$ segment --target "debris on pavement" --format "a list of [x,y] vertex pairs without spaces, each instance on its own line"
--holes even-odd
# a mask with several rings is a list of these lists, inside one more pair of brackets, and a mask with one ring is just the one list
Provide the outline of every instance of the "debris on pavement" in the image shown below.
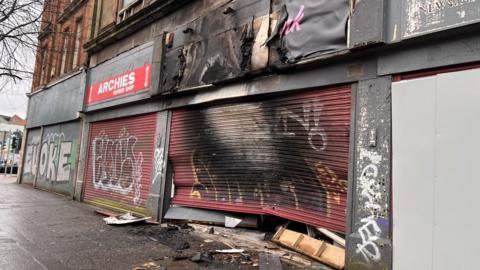
[[[280,257],[280,259],[288,265],[292,265],[301,269],[310,267],[312,264],[312,260],[304,255],[281,247],[274,243],[265,240],[266,236],[265,232],[259,232],[259,231],[240,228],[233,229],[221,227],[213,227],[199,224],[188,223],[194,230],[192,234],[200,237],[222,243],[232,248],[242,248],[248,251],[252,259],[251,264],[253,266],[258,266],[257,254],[263,252],[264,252],[267,247],[269,252]],[[215,234],[209,234],[209,231],[214,228]]]
[[[314,267],[317,259],[321,263],[331,266],[320,269],[331,269],[335,262],[328,262],[328,254],[332,253],[331,245],[327,246],[327,242],[310,238],[321,243],[325,243],[325,246],[316,246],[310,242],[311,250],[321,247],[321,260],[313,257],[304,250],[273,241],[269,241],[271,237],[277,237],[278,231],[275,235],[273,231],[262,231],[243,228],[228,228],[221,226],[206,225],[186,222],[182,223],[177,222],[173,223],[165,223],[155,226],[144,224],[135,224],[127,225],[128,230],[135,235],[143,235],[147,240],[160,243],[170,247],[172,252],[167,259],[155,260],[159,265],[168,267],[179,264],[186,266],[190,264],[189,269],[205,268],[210,269],[233,269],[252,269],[301,269]],[[312,227],[316,237],[322,234]],[[309,236],[297,233],[305,238]],[[277,267],[280,263],[282,268]]]
[[343,269],[345,265],[345,249],[335,246],[301,233],[286,229],[284,226],[279,229],[272,239],[274,242],[308,256],[323,263],[338,269]]
[[121,213],[115,212],[110,211],[105,209],[96,209],[94,212],[101,215],[109,217],[121,215]]
[[234,228],[238,226],[243,220],[243,219],[233,217],[229,216],[225,216],[225,227],[230,228]]
[[145,263],[140,266],[135,267],[131,270],[138,270],[155,269],[160,269],[161,266],[160,266],[154,262],[148,262],[146,263]]
[[193,208],[189,207],[174,206],[169,208],[165,214],[164,219],[174,221],[182,220],[183,221],[188,221],[196,223],[214,225],[229,227],[258,228],[258,215],[249,215],[237,213],[234,214],[229,212],[206,209]]
[[243,249],[224,249],[222,250],[215,250],[215,253],[232,254],[230,253],[242,253],[246,251]]
[[211,253],[209,252],[199,252],[190,258],[190,261],[198,263],[199,262],[205,262],[209,263],[213,261],[214,259]]
[[177,242],[175,245],[175,250],[178,251],[185,250],[190,248],[190,244],[187,242]]
[[151,217],[138,217],[134,216],[129,212],[127,213],[122,215],[106,217],[103,219],[107,225],[122,225],[135,223],[144,221],[150,218]]
[[173,260],[183,260],[188,259],[193,255],[189,254],[177,254],[173,256]]
[[283,270],[282,265],[279,256],[274,254],[263,252],[259,254],[259,269],[262,270],[274,270],[272,269],[279,270]]

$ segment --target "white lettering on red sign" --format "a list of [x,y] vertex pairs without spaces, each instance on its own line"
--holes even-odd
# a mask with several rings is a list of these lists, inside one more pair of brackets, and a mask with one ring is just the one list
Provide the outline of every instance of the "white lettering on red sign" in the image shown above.
[[148,64],[143,66],[106,80],[99,82],[94,83],[90,85],[87,89],[89,89],[87,95],[87,104],[90,104],[114,98],[124,95],[141,91],[146,89],[150,87],[150,78],[151,66],[152,65]]

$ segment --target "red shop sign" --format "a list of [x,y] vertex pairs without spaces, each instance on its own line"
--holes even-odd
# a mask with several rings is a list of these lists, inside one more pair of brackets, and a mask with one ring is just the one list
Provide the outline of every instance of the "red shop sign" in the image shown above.
[[148,64],[122,74],[88,86],[88,90],[86,103],[90,104],[124,95],[141,91],[150,87],[151,81],[151,64]]

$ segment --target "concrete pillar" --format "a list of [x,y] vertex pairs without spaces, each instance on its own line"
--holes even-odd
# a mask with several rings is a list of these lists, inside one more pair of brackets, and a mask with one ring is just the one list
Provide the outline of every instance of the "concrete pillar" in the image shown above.
[[360,81],[357,86],[357,95],[355,106],[353,163],[349,210],[350,221],[348,226],[347,245],[346,270],[352,270],[366,269],[370,270],[381,269],[391,269],[392,261],[391,216],[391,189],[390,185],[391,179],[391,77],[381,77],[370,80]]
[[168,179],[167,174],[167,166],[170,130],[170,123],[171,115],[169,111],[162,111],[157,114],[157,123],[155,139],[155,148],[151,180],[151,185],[146,205],[147,214],[157,221],[161,222],[164,214],[165,205],[170,197],[169,185],[171,185],[171,179]]

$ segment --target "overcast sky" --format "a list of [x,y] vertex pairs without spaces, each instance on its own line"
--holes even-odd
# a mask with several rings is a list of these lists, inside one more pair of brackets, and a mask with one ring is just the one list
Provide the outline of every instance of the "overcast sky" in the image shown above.
[[[9,83],[0,89],[0,114],[3,115],[12,116],[14,113],[25,119],[26,115],[27,105],[28,100],[25,94],[30,92],[31,82],[30,80],[25,80],[15,84],[13,83]],[[0,87],[4,84],[0,83]]]

